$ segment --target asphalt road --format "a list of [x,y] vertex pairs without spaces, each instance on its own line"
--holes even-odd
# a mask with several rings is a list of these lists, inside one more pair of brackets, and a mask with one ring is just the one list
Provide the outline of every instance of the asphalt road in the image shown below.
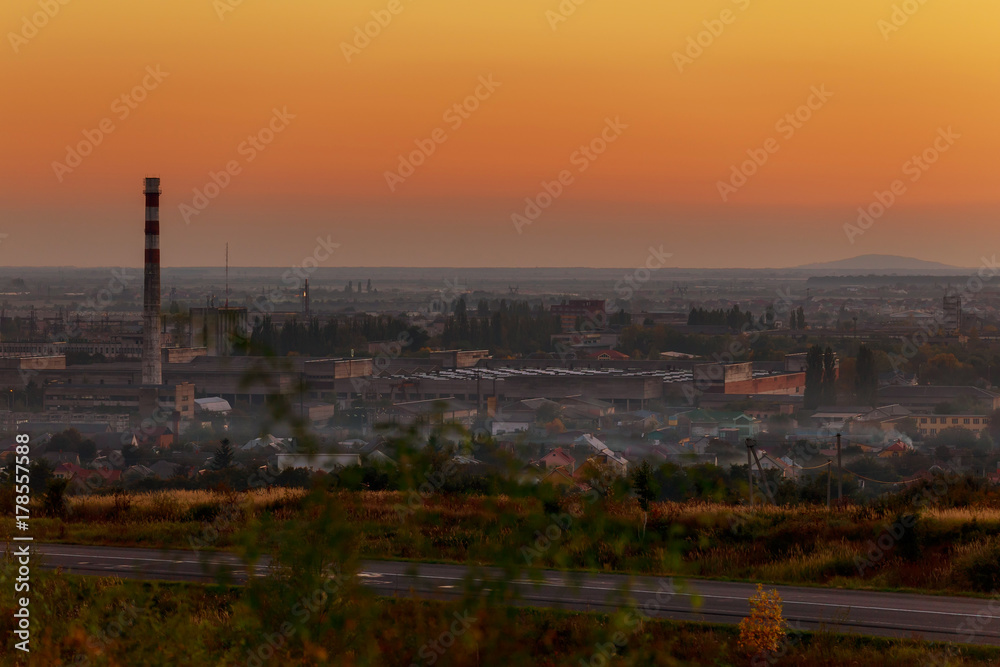
[[[777,586],[784,603],[784,614],[793,629],[824,629],[829,631],[982,644],[1000,645],[1000,601],[966,598],[799,587]],[[611,612],[631,600],[647,616],[718,623],[737,623],[748,614],[748,598],[756,590],[753,584],[701,580],[673,581],[663,578],[542,571],[537,578],[520,577],[506,583],[519,594],[518,605]],[[249,570],[237,557],[227,553],[44,544],[32,544],[34,565],[76,574],[173,581],[209,582],[224,574],[237,584],[246,580]],[[449,598],[460,597],[470,576],[488,589],[501,575],[488,567],[475,570],[462,566],[380,561],[364,561],[359,577],[380,595]],[[265,574],[269,569],[266,561],[254,566],[255,574]]]

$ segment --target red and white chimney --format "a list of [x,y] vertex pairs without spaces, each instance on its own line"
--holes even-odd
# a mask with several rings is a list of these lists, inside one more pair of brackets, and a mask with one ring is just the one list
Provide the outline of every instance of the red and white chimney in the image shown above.
[[144,298],[143,305],[143,335],[142,380],[143,385],[162,385],[162,373],[160,339],[160,315],[161,307],[160,284],[159,215],[160,179],[146,177],[144,186],[145,206]]

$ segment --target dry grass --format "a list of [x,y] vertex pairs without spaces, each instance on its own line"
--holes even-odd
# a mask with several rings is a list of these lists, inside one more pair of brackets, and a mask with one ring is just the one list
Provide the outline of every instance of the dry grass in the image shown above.
[[[557,511],[572,515],[572,525],[531,561],[531,566],[760,580],[776,583],[805,583],[860,588],[899,588],[987,593],[1000,586],[988,573],[1000,571],[1000,509],[926,509],[903,549],[891,548],[867,566],[858,567],[896,517],[883,508],[849,507],[827,512],[824,507],[744,507],[710,503],[654,503],[650,509],[645,533],[639,504],[633,499],[596,503],[582,496],[565,499]],[[336,492],[335,496],[359,537],[362,557],[426,559],[487,564],[524,564],[523,547],[537,545],[536,537],[551,529],[552,520],[540,499],[519,497],[431,494],[424,498],[407,492]],[[70,497],[66,520],[35,519],[36,538],[88,543],[187,548],[190,539],[218,529],[219,537],[211,541],[211,548],[229,548],[242,526],[268,512],[279,522],[298,515],[306,490],[277,488],[247,492],[169,491],[122,495]],[[13,531],[12,520],[0,517],[0,535]],[[416,510],[401,519],[400,507]]]
[[198,490],[183,490],[159,491],[137,494],[74,496],[69,498],[68,518],[72,522],[100,522],[109,520],[138,522],[207,520],[226,508],[232,508],[247,516],[257,516],[264,510],[277,510],[296,507],[306,494],[306,490],[277,487],[239,493]]

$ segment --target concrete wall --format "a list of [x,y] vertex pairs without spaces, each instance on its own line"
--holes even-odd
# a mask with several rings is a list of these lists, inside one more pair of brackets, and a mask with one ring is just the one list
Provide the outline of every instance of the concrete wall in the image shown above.
[[206,356],[208,352],[206,347],[200,347],[196,348],[165,348],[161,349],[163,364],[174,363],[189,363],[194,359],[201,356]]

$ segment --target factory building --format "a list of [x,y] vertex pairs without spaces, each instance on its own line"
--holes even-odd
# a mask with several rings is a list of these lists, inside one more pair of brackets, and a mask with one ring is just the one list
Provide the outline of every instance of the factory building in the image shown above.
[[190,309],[190,348],[205,348],[208,356],[229,356],[233,354],[236,342],[245,339],[248,335],[248,312],[246,308],[238,307],[199,307]]

